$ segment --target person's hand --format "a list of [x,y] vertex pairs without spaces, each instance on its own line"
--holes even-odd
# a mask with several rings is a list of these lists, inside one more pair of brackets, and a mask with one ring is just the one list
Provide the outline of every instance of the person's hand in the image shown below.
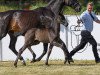
[[78,19],[77,22],[79,25],[81,22],[81,20]]

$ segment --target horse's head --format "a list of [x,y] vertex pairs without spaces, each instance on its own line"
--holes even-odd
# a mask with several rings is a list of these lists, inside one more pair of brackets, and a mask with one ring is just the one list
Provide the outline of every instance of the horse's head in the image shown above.
[[81,7],[80,3],[76,0],[63,0],[64,4],[73,8],[73,10],[74,8],[76,12],[80,12],[81,11]]
[[63,14],[59,14],[60,23],[66,27],[67,27],[69,23],[68,22],[68,21]]

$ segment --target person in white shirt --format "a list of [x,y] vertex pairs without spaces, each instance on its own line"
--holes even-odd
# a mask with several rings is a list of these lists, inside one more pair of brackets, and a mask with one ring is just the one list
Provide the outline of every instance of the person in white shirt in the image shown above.
[[73,49],[70,53],[71,58],[75,53],[84,48],[87,43],[89,42],[92,46],[92,50],[95,58],[95,62],[98,63],[100,62],[100,60],[97,50],[97,43],[93,36],[92,37],[91,33],[93,29],[93,21],[98,22],[96,23],[100,23],[100,21],[96,16],[92,10],[93,10],[93,3],[91,2],[90,1],[87,5],[87,10],[82,13],[80,17],[80,20],[78,20],[78,24],[80,22],[82,22],[84,26],[84,30],[81,31],[81,38],[82,36],[80,44]]

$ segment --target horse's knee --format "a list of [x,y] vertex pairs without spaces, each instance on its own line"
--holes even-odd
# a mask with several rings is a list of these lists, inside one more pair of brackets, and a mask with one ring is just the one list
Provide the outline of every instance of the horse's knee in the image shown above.
[[15,46],[9,45],[9,50],[10,48],[13,52],[15,50]]

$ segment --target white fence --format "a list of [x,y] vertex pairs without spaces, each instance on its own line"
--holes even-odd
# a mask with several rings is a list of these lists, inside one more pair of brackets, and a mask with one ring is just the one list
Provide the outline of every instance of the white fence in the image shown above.
[[[67,17],[69,21],[69,25],[68,28],[65,28],[62,24],[61,27],[60,36],[63,41],[64,41],[67,46],[68,43],[68,47],[69,53],[73,48],[71,47],[74,47],[78,44],[81,37],[80,36],[80,31],[75,32],[74,30],[73,32],[69,29],[72,29],[72,31],[74,26],[71,25],[77,25],[77,17],[75,16],[66,15],[66,17]],[[0,42],[0,49],[1,47],[0,56],[0,60],[4,60],[2,61],[9,60],[15,60],[16,57],[8,47],[9,47],[9,41],[10,43],[9,35],[8,35],[2,39],[2,45]],[[78,52],[83,52],[81,53],[76,53],[73,57],[74,59],[83,60],[90,60],[94,59],[94,57],[92,51],[91,45],[88,44],[85,48]],[[64,59],[64,55],[63,52],[60,48],[56,47],[54,47],[51,54],[50,59],[62,59],[62,60]],[[98,24],[94,22],[94,29],[92,33],[97,42],[100,43],[100,38],[99,40],[100,36],[99,37],[100,30],[100,24]],[[32,46],[32,48],[36,54],[37,56],[38,57],[39,57],[43,50],[43,47],[41,42],[39,45]],[[24,38],[23,36],[19,36],[18,39],[16,46],[16,49],[19,50],[22,46],[24,42]],[[21,55],[26,59],[32,59],[32,55],[31,54],[28,50],[27,48],[24,53]],[[43,58],[44,61],[45,59],[47,55],[46,54]],[[100,19],[100,16],[97,17]],[[100,51],[99,54],[100,56]],[[78,37],[79,34],[79,38]],[[99,49],[99,46],[98,47]]]

